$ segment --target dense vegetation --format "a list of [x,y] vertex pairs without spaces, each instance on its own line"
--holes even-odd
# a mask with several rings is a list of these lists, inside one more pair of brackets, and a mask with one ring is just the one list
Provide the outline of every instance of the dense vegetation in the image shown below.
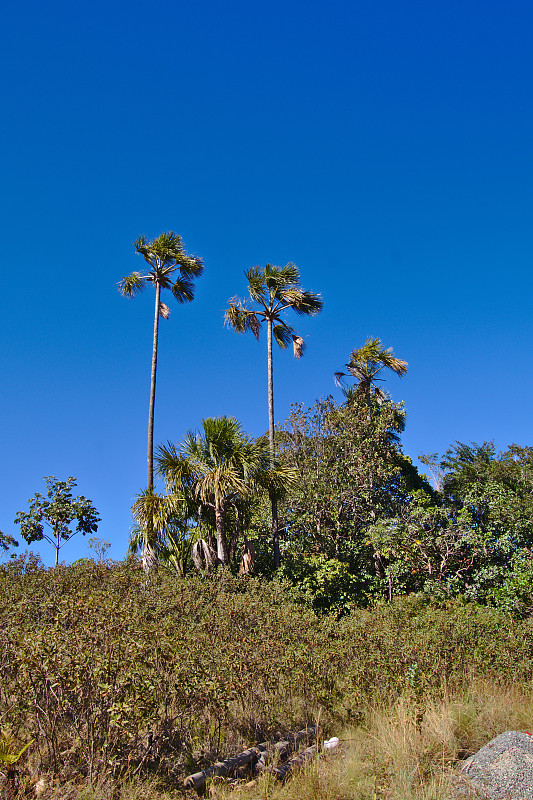
[[492,443],[452,445],[439,462],[435,454],[423,458],[433,479],[431,484],[402,451],[400,437],[406,420],[402,406],[387,399],[380,403],[360,392],[348,391],[345,402],[339,405],[330,397],[319,401],[311,408],[295,405],[289,419],[276,430],[277,460],[270,464],[265,439],[253,443],[229,417],[203,421],[202,433],[189,432],[181,445],[160,447],[156,460],[168,486],[166,495],[144,494],[136,504],[136,546],[148,541],[161,562],[183,574],[190,568],[191,546],[200,538],[213,557],[206,570],[218,561],[238,573],[243,553],[254,549],[256,574],[270,579],[275,573],[275,556],[271,543],[270,496],[277,494],[281,566],[276,574],[293,585],[298,602],[306,602],[314,611],[341,614],[376,601],[418,592],[438,601],[454,598],[483,603],[522,616],[532,610],[533,544],[533,448],[514,445],[498,454]]
[[18,744],[34,740],[29,757],[34,769],[57,774],[61,779],[116,780],[153,770],[175,786],[186,772],[210,759],[276,733],[320,719],[325,728],[363,719],[369,708],[399,696],[432,697],[458,689],[473,676],[481,675],[520,685],[533,679],[533,622],[529,619],[512,622],[498,611],[450,601],[437,608],[416,597],[357,610],[338,621],[332,614],[319,616],[288,601],[284,582],[224,574],[202,579],[194,575],[178,580],[168,572],[153,572],[147,580],[135,560],[115,564],[88,560],[47,570],[26,555],[0,568],[0,590],[4,601],[0,610],[0,712],[3,730]]
[[496,453],[493,443],[474,444],[454,443],[439,464],[435,455],[424,458],[436,477],[432,487],[402,452],[398,438],[405,421],[402,406],[388,402],[369,412],[366,404],[356,397],[338,407],[330,398],[309,409],[297,407],[279,435],[282,462],[297,468],[300,480],[285,502],[287,524],[285,541],[286,575],[314,574],[343,576],[348,592],[315,599],[315,606],[325,608],[348,600],[360,604],[375,598],[389,598],[418,591],[438,600],[454,597],[477,601],[517,613],[528,614],[532,607],[533,545],[533,448],[512,445],[504,452]]

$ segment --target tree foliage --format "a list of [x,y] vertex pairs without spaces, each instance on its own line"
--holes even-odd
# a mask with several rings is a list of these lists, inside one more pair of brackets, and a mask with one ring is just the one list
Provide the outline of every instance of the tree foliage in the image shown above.
[[296,470],[299,478],[296,487],[284,503],[283,512],[287,523],[283,546],[292,553],[323,555],[348,563],[352,574],[357,578],[359,600],[371,593],[376,582],[384,578],[384,564],[380,551],[374,547],[368,536],[368,528],[378,520],[393,517],[412,489],[425,485],[410,461],[401,451],[399,436],[404,424],[404,413],[401,405],[385,403],[369,418],[365,397],[359,397],[339,407],[330,397],[318,402],[311,408],[295,406],[288,421],[277,435],[281,461]]
[[220,565],[227,564],[233,549],[228,538],[228,520],[233,510],[238,529],[245,529],[249,501],[263,492],[273,491],[279,494],[290,485],[294,478],[292,469],[278,467],[271,459],[266,437],[252,438],[245,434],[239,421],[231,416],[203,419],[200,431],[189,431],[178,446],[170,442],[159,447],[157,457],[158,470],[165,479],[169,492],[188,498],[191,513],[195,503],[199,516],[214,517],[217,558]]
[[533,448],[512,445],[499,455],[491,441],[480,444],[455,442],[446,452],[440,463],[443,491],[432,495],[422,492],[415,493],[401,507],[396,517],[377,523],[371,530],[372,541],[387,555],[389,572],[397,592],[422,590],[430,596],[442,598],[460,596],[466,599],[497,605],[519,613],[533,610]]
[[[142,559],[149,557],[154,564],[160,564],[172,570],[180,577],[184,577],[188,570],[192,548],[198,536],[190,520],[194,513],[193,504],[186,497],[171,492],[167,494],[158,494],[149,488],[139,494],[132,508],[132,513],[135,524],[130,540],[129,551],[134,554],[140,550]],[[143,561],[145,572],[147,566]]]
[[0,557],[4,556],[9,553],[10,549],[13,548],[18,547],[18,541],[13,537],[0,531]]

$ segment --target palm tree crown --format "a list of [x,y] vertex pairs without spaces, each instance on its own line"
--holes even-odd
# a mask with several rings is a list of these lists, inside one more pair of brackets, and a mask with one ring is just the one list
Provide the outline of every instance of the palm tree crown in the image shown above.
[[292,341],[294,354],[298,359],[302,356],[304,349],[304,341],[284,319],[284,311],[291,310],[300,315],[314,315],[319,313],[324,305],[319,295],[305,290],[299,286],[300,274],[298,268],[292,263],[287,263],[283,268],[267,264],[264,268],[252,267],[244,272],[248,280],[250,298],[259,308],[250,307],[249,302],[235,297],[229,300],[229,307],[225,313],[225,323],[239,333],[251,331],[258,340],[262,323],[267,322],[269,398],[269,438],[272,457],[274,457],[273,375],[272,362],[272,338],[281,349],[286,349]]
[[[358,382],[356,391],[362,393],[369,405],[373,396],[380,406],[386,398],[385,392],[374,384],[376,380],[382,380],[377,377],[384,368],[388,368],[401,377],[407,372],[408,362],[394,356],[392,348],[385,349],[380,339],[369,337],[361,348],[352,350],[349,361],[346,365],[349,375],[353,376]],[[335,372],[335,382],[340,385],[346,373]]]
[[161,563],[183,577],[187,570],[189,557],[197,536],[190,523],[193,510],[192,505],[186,497],[172,493],[160,495],[147,488],[138,495],[132,508],[132,514],[135,524],[130,537],[129,552],[136,553],[140,548],[143,567],[146,571]]
[[248,280],[250,297],[259,307],[259,309],[250,308],[248,302],[235,297],[229,300],[229,307],[225,313],[225,323],[241,334],[250,330],[258,340],[262,322],[266,322],[272,326],[272,333],[279,347],[285,350],[292,341],[295,356],[299,358],[303,354],[304,341],[284,319],[283,312],[290,309],[301,315],[314,315],[320,312],[323,306],[323,302],[318,294],[306,291],[299,286],[300,274],[298,268],[292,263],[288,263],[282,268],[268,264],[264,268],[252,267],[244,272]]
[[[152,268],[146,274],[136,271],[121,279],[119,286],[121,293],[128,297],[132,297],[143,291],[147,283],[153,283],[161,289],[170,289],[178,303],[191,302],[194,298],[194,285],[191,278],[199,277],[203,271],[203,264],[201,258],[189,256],[185,253],[181,237],[177,234],[169,231],[150,241],[142,234],[134,244],[136,250]],[[166,319],[169,315],[169,309],[165,304],[160,302],[159,315]]]

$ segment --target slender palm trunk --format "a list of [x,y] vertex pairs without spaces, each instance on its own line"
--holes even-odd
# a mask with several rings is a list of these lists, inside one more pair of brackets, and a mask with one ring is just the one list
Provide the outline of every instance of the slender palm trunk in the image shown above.
[[273,386],[273,352],[272,341],[273,337],[272,328],[272,321],[268,319],[267,338],[268,368],[268,401],[269,423],[269,442],[271,463],[273,462],[275,453],[274,446],[274,409]]
[[153,477],[153,438],[154,420],[155,398],[156,382],[158,339],[159,313],[160,305],[160,285],[156,280],[156,290],[155,311],[153,341],[153,346],[151,376],[150,399],[149,409],[148,432],[147,469],[147,485],[148,489],[153,489],[154,482]]
[[227,553],[225,533],[225,522],[224,511],[220,503],[216,499],[215,504],[215,521],[217,536],[217,566],[224,567],[227,561]]
[[[156,280],[155,284],[156,292],[154,326],[152,362],[148,428],[147,469],[147,488],[152,491],[154,484],[153,469],[153,437],[156,381],[158,340],[159,315],[160,303],[160,285]],[[141,557],[143,569],[146,574],[157,565],[157,558],[152,547],[149,543],[153,537],[153,527],[149,524],[146,533],[146,540],[143,546]]]
[[[269,422],[269,439],[270,459],[271,467],[273,466],[275,455],[274,430],[274,409],[273,386],[273,353],[272,340],[273,336],[272,329],[272,320],[268,319],[267,335],[268,365],[268,400]],[[277,496],[271,491],[270,497],[272,512],[272,537],[275,569],[280,568],[279,530]]]

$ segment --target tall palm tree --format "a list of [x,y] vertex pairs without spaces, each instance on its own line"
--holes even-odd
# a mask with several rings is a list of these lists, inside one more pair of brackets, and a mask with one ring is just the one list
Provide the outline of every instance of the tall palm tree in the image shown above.
[[[273,340],[284,350],[292,342],[295,357],[300,358],[304,351],[304,341],[285,320],[284,312],[291,310],[300,315],[317,315],[324,305],[320,295],[305,290],[299,285],[300,273],[295,264],[287,263],[283,268],[269,264],[263,268],[253,267],[244,271],[248,281],[250,301],[232,298],[225,313],[225,323],[239,333],[251,331],[258,340],[262,323],[266,323],[267,330],[269,444],[271,465],[275,463],[274,426],[273,369]],[[276,493],[271,492],[272,516],[272,530],[275,568],[280,567],[278,510]]]
[[[384,368],[388,368],[401,377],[407,372],[408,363],[394,356],[392,348],[385,349],[380,339],[368,337],[363,346],[351,352],[349,362],[345,365],[348,370],[348,374],[356,378],[357,382],[355,393],[363,396],[369,408],[374,400],[381,406],[386,398],[386,393],[379,387],[375,385],[375,380],[382,380],[377,377]],[[338,385],[342,384],[343,378],[347,377],[346,373],[336,371],[335,380]],[[353,392],[353,389],[349,389],[346,393],[348,399]]]
[[155,308],[148,430],[147,477],[147,489],[153,490],[153,438],[158,342],[159,318],[168,319],[170,311],[167,305],[161,301],[161,290],[170,289],[178,303],[191,302],[194,298],[194,289],[193,278],[201,276],[203,269],[202,258],[189,256],[184,250],[181,237],[170,230],[149,242],[143,234],[134,244],[135,249],[144,259],[150,268],[145,275],[137,270],[119,281],[119,292],[128,297],[133,297],[144,290],[147,284],[152,283],[155,288]]
[[238,420],[232,417],[223,416],[202,420],[202,431],[188,431],[182,443],[177,446],[171,443],[159,447],[156,459],[159,473],[164,476],[167,486],[175,493],[187,493],[192,488],[197,499],[214,512],[217,538],[217,563],[223,567],[228,561],[228,551],[226,535],[226,518],[230,505],[240,498],[246,498],[259,490],[261,486],[274,485],[279,489],[279,484],[294,479],[293,470],[271,468],[269,450],[264,436],[254,440],[245,434]]

